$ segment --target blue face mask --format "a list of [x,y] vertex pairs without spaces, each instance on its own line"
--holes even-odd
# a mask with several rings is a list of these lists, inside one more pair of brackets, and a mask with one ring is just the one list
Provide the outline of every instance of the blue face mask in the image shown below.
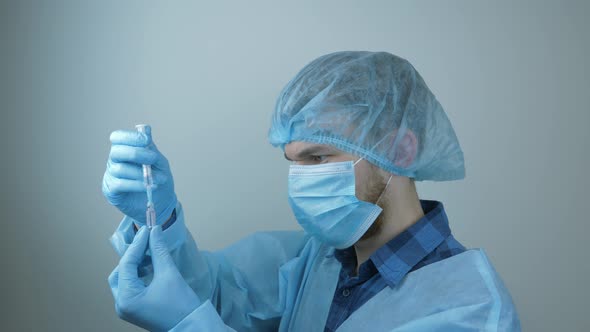
[[361,159],[354,163],[350,161],[304,166],[291,164],[289,172],[289,202],[297,220],[306,232],[327,244],[339,249],[343,249],[351,246],[358,241],[374,222],[382,210],[378,205],[358,200],[355,194],[355,180],[354,167]]

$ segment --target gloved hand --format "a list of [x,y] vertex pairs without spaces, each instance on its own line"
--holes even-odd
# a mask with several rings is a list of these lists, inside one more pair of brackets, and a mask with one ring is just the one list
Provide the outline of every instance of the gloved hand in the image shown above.
[[[151,231],[145,226],[139,230],[131,244],[121,259],[118,266],[109,277],[109,281],[115,302],[116,311],[120,318],[150,331],[166,331],[174,327],[188,315],[200,306],[201,302],[196,294],[185,281],[175,265],[162,238],[161,226],[155,226]],[[146,248],[148,243],[148,238],[154,272],[153,278],[150,284],[146,286],[138,276],[138,266],[145,257]]]
[[153,200],[155,205],[157,224],[161,225],[168,220],[177,204],[177,200],[174,190],[174,184],[168,161],[158,150],[151,137],[151,128],[147,126],[145,135],[136,131],[115,131],[111,134],[110,139],[112,144],[108,161],[102,184],[103,194],[109,202],[123,213],[141,224],[146,224],[146,214],[147,196],[143,178],[142,164],[151,165],[155,189],[153,189]]

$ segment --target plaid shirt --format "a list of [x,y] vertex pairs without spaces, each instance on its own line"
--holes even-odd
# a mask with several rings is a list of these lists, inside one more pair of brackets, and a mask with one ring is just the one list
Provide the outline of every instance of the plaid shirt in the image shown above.
[[330,310],[325,329],[326,332],[333,332],[356,310],[387,286],[395,288],[407,274],[424,266],[447,258],[465,251],[465,247],[460,244],[451,234],[444,208],[442,203],[436,201],[420,200],[425,215],[410,227],[374,252],[369,259],[360,266],[358,275],[351,277],[356,267],[356,255],[353,247],[335,251],[335,256],[342,264],[338,283]]

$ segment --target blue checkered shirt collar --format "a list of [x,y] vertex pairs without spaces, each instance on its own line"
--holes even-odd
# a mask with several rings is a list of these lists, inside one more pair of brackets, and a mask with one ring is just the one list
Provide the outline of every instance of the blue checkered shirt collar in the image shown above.
[[[359,281],[366,279],[378,272],[388,285],[393,288],[400,283],[407,273],[418,267],[422,261],[438,247],[451,233],[445,211],[442,203],[437,201],[419,200],[425,215],[407,229],[388,242],[371,255],[369,260],[359,267]],[[341,262],[344,269],[350,273],[356,266],[356,255],[353,247],[335,251],[335,257]]]

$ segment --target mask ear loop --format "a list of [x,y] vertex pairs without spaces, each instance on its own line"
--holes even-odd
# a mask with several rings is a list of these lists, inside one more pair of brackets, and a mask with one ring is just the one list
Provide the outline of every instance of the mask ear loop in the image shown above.
[[390,176],[386,184],[386,185],[383,190],[377,201],[376,200],[375,205],[379,205],[378,204],[384,194],[386,190],[389,185],[392,178],[392,175],[390,175]]
[[362,157],[361,156],[358,160],[353,163],[353,167],[354,166],[358,163],[364,158]]

